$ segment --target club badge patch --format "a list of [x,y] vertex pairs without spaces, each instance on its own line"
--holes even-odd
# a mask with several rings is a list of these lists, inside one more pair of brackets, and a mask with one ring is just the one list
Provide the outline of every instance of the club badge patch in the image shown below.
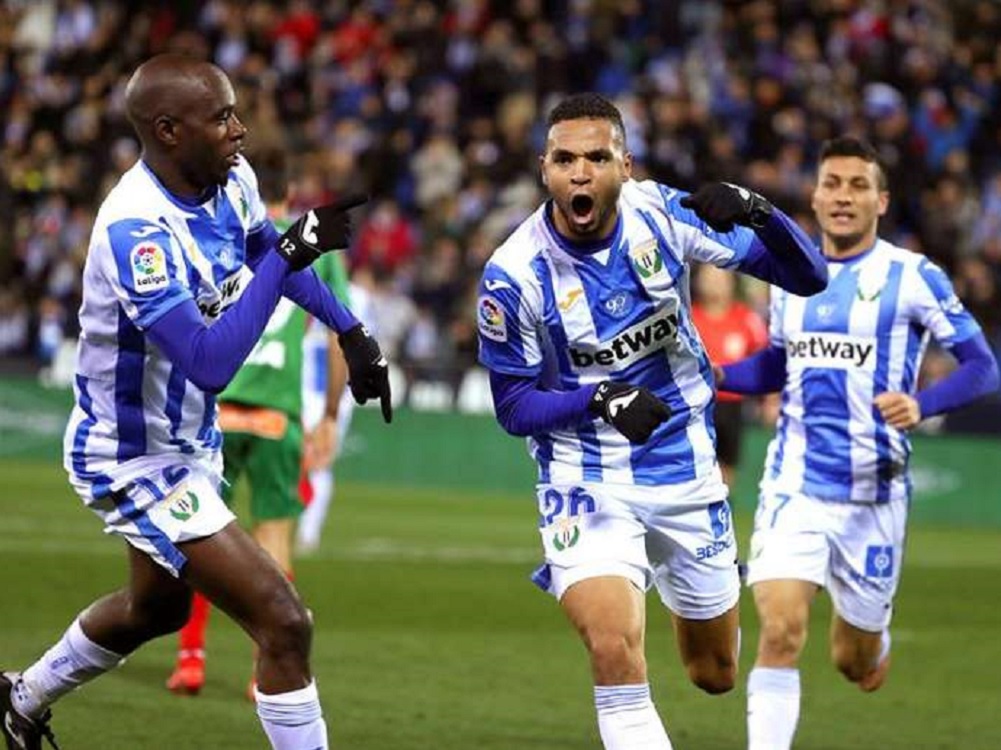
[[630,261],[645,284],[664,272],[664,265],[656,239],[651,239],[630,248],[629,253]]
[[507,334],[505,313],[500,304],[494,299],[488,296],[480,297],[478,305],[477,323],[480,334],[486,338],[499,342],[507,342]]
[[166,258],[163,248],[157,244],[150,242],[141,242],[134,246],[130,254],[130,258],[135,292],[142,294],[168,287],[169,282]]

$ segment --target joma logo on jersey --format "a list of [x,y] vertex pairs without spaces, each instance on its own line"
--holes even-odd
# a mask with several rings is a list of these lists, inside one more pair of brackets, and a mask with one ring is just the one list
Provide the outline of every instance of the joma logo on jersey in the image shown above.
[[571,359],[576,368],[585,368],[595,366],[620,368],[628,365],[658,350],[662,350],[677,339],[678,317],[674,310],[666,310],[644,320],[620,333],[604,346],[594,347],[571,347],[569,351]]
[[197,304],[204,318],[215,319],[232,303],[239,298],[243,285],[243,276],[242,268],[225,279],[219,285],[219,297],[209,300],[199,300]]
[[875,345],[872,339],[833,333],[809,333],[789,339],[786,346],[788,358],[806,367],[812,367],[836,369],[858,369],[868,372],[873,372],[875,368]]

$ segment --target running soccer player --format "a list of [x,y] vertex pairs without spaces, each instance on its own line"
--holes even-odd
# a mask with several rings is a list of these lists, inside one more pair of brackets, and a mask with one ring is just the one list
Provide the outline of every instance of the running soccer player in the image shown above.
[[621,114],[613,104],[593,93],[567,97],[551,113],[540,175],[551,197],[494,252],[481,277],[478,306],[480,360],[489,370],[498,422],[512,435],[526,436],[539,470],[537,496],[545,563],[533,578],[539,586],[554,595],[579,634],[590,656],[599,731],[606,750],[664,750],[672,746],[650,696],[644,650],[645,591],[654,584],[673,617],[679,650],[692,682],[711,694],[731,690],[737,674],[739,580],[727,495],[715,456],[711,411],[714,395],[712,369],[691,321],[688,261],[697,260],[748,272],[804,295],[818,292],[827,284],[823,259],[794,223],[760,196],[734,184],[713,183],[690,195],[657,183],[633,181]]
[[380,399],[387,422],[391,417],[387,366],[377,344],[307,266],[325,250],[347,247],[351,225],[346,210],[359,199],[311,210],[281,237],[266,219],[253,171],[240,154],[246,130],[236,114],[233,86],[218,66],[175,54],[163,54],[146,61],[134,73],[125,90],[126,110],[142,144],[141,160],[125,174],[103,202],[93,230],[84,273],[74,408],[66,430],[64,461],[73,486],[110,532],[128,542],[129,584],[89,605],[42,657],[22,671],[0,676],[0,731],[9,748],[39,748],[43,736],[52,741],[49,706],[65,694],[108,671],[145,642],[180,628],[188,617],[193,589],[201,592],[242,626],[258,645],[256,710],[273,749],[327,748],[326,729],[309,661],[312,621],[297,592],[271,558],[239,525],[219,495],[221,434],[216,423],[215,395],[226,386],[255,344],[284,294],[338,332],[350,373],[350,386],[356,400]]
[[[822,249],[831,274],[827,291],[807,299],[773,288],[769,347],[745,360],[721,368],[716,375],[721,388],[742,393],[782,391],[780,416],[766,458],[748,564],[748,576],[761,626],[756,662],[748,678],[747,719],[749,750],[789,750],[801,708],[798,660],[805,642],[811,605],[820,587],[827,588],[832,600],[831,653],[836,668],[865,692],[877,690],[886,678],[890,663],[892,604],[900,576],[911,485],[907,469],[911,450],[907,435],[922,419],[954,409],[998,388],[998,368],[979,326],[960,301],[943,271],[923,256],[878,238],[877,223],[889,204],[886,175],[872,146],[848,136],[826,142],[821,149],[812,206],[822,231]],[[959,367],[943,380],[915,394],[921,358],[931,335],[959,360]]]

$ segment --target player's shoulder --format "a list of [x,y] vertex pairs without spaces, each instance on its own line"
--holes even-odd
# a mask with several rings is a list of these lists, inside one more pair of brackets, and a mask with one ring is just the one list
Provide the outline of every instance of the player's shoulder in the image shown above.
[[621,200],[625,207],[641,210],[654,210],[664,212],[672,215],[686,209],[680,209],[679,200],[688,193],[679,189],[651,180],[640,180],[630,179],[624,183],[620,196]]
[[535,262],[544,251],[549,240],[545,227],[545,205],[542,205],[519,225],[493,252],[487,262],[484,273],[485,279],[492,272],[499,271],[521,284],[530,283],[536,276],[534,269]]
[[163,206],[166,199],[162,189],[140,161],[127,170],[109,192],[100,206],[96,223],[105,225],[128,219],[154,219],[163,212]]

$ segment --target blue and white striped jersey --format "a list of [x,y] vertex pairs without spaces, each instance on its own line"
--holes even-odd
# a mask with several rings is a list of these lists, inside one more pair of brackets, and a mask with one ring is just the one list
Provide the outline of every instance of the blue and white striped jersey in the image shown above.
[[741,226],[725,235],[710,231],[692,211],[678,205],[685,193],[651,182],[628,181],[620,192],[618,224],[606,246],[588,253],[567,243],[554,229],[545,203],[494,252],[483,273],[477,310],[481,362],[494,372],[538,378],[542,387],[562,391],[610,379],[648,387],[672,408],[672,416],[645,445],[633,445],[612,427],[599,420],[530,437],[529,449],[539,466],[539,482],[597,481],[645,485],[673,484],[697,478],[715,470],[715,433],[711,418],[714,390],[711,366],[691,319],[688,260],[698,260],[726,267],[740,266],[756,238],[754,232]]
[[914,393],[921,360],[930,334],[947,347],[976,335],[981,329],[956,296],[945,273],[925,257],[879,239],[869,251],[845,261],[829,261],[830,282],[826,291],[806,299],[772,287],[770,344],[785,349],[787,373],[776,434],[769,447],[760,489],[773,493],[802,493],[827,501],[883,502],[909,497],[911,488],[907,468],[911,448],[906,434],[886,424],[873,404],[874,396],[887,391]]
[[247,235],[264,226],[266,214],[252,169],[244,159],[230,172],[227,184],[202,203],[184,202],[168,192],[141,160],[125,173],[103,202],[93,228],[84,272],[75,386],[75,404],[64,437],[64,464],[74,485],[96,499],[127,484],[131,478],[170,462],[180,454],[211,459],[221,446],[214,397],[193,385],[145,336],[144,331],[166,313],[187,299],[194,299],[208,324],[238,299],[253,273],[245,266]]

